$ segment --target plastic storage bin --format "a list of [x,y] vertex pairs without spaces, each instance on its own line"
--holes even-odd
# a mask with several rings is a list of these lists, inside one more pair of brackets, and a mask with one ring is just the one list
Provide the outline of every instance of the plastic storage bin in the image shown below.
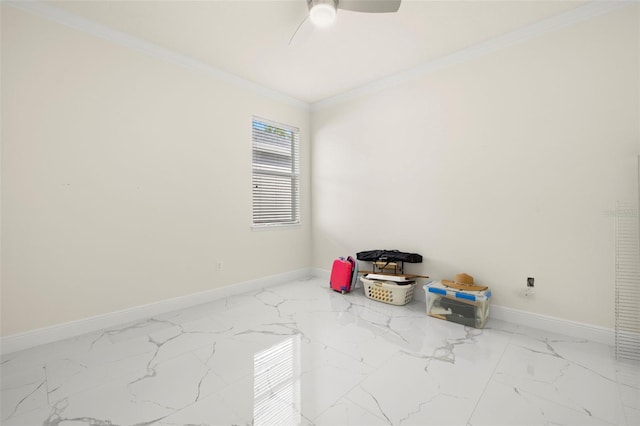
[[410,302],[413,298],[415,282],[404,284],[399,284],[395,282],[368,279],[367,276],[361,276],[361,280],[364,286],[364,292],[367,298],[394,305],[404,305]]
[[433,317],[457,323],[476,328],[483,328],[488,320],[491,292],[489,289],[481,291],[466,291],[453,289],[444,285],[440,282],[434,282],[423,286],[426,292],[427,314]]

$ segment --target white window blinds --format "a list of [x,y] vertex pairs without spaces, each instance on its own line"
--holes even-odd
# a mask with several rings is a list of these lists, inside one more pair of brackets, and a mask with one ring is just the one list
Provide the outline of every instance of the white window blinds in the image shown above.
[[300,220],[299,215],[300,204],[299,189],[299,130],[296,128],[254,117],[252,123],[252,178],[253,226],[287,225],[298,224]]

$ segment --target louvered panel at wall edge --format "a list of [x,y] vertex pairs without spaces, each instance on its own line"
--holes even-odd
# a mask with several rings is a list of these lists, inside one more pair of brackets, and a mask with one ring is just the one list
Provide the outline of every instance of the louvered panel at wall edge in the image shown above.
[[640,202],[640,158],[639,156],[638,181],[639,194],[637,203],[617,202],[615,210],[615,335],[615,353],[617,359],[636,362],[640,362],[640,273],[640,215],[638,209]]

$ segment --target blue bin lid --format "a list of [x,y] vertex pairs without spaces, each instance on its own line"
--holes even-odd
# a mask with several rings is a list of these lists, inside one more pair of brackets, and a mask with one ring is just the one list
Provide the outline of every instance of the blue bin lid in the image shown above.
[[439,281],[424,284],[424,288],[426,292],[431,293],[450,296],[461,299],[473,301],[484,301],[489,300],[492,294],[490,289],[479,291],[470,291],[453,289],[444,285]]

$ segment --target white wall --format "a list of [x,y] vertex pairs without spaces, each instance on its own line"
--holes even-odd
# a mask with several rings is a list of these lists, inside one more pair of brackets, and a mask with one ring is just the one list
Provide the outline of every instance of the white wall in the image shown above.
[[[639,148],[638,63],[638,6],[633,6],[557,31],[342,104],[321,108],[312,115],[313,266],[329,270],[333,257],[370,249],[398,249],[421,253],[426,260],[409,271],[427,274],[436,279],[451,278],[456,272],[466,272],[493,289],[495,304],[600,326],[614,327],[614,223],[611,211],[616,200],[634,201],[637,188],[635,165]],[[535,277],[537,293],[532,299],[520,295],[528,276]]]
[[[396,248],[423,253],[426,262],[411,269],[440,279],[465,270],[493,288],[496,304],[608,327],[613,324],[613,207],[615,200],[633,200],[637,190],[635,164],[640,147],[639,7],[625,9],[402,84],[392,89],[315,112],[310,136],[308,112],[194,70],[190,70],[2,5],[2,267],[1,336],[89,317],[309,266],[327,269],[335,256],[373,248]],[[303,226],[298,229],[258,232],[250,231],[250,119],[253,114],[301,127],[303,178]],[[531,300],[518,296],[527,276],[535,276],[538,294]],[[215,271],[215,259],[222,259],[223,271]],[[312,165],[309,141],[314,138]]]
[[[3,5],[2,17],[2,336],[98,315],[310,266],[309,111],[214,78],[200,71],[191,70]],[[278,231],[251,231],[251,119],[253,114],[301,128],[302,194],[302,227]],[[222,271],[216,271],[215,260],[222,259]]]

